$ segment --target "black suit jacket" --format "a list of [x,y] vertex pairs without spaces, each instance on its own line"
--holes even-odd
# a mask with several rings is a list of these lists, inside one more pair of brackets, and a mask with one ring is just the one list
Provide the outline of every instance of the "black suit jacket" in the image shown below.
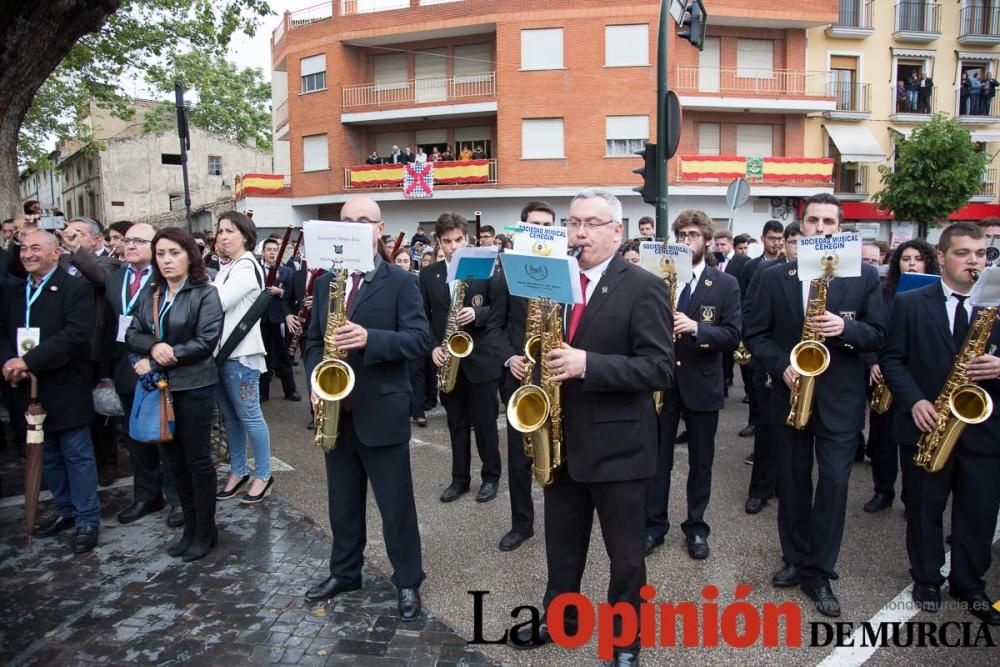
[[[859,432],[863,430],[866,411],[864,353],[877,352],[881,346],[885,332],[885,317],[877,269],[863,264],[861,276],[856,278],[835,278],[829,285],[827,311],[845,317],[845,329],[842,335],[825,341],[831,356],[829,368],[817,378],[813,414],[827,431],[835,433]],[[797,262],[771,266],[761,274],[759,288],[753,296],[753,304],[744,332],[746,345],[772,377],[772,401],[775,409],[790,407],[790,390],[782,378],[783,371],[790,365],[790,351],[800,341],[804,319],[802,284],[797,274]]]
[[[497,351],[497,356],[503,366],[513,355],[523,355],[528,307],[528,299],[511,295],[508,290],[507,296],[500,305],[491,309],[488,318],[488,345]],[[512,392],[520,383],[506,368],[503,377],[503,388],[506,393]],[[497,271],[500,288],[507,292],[508,288],[503,271]]]
[[[105,334],[102,341],[104,348],[102,358],[107,359],[107,363],[102,365],[102,375],[108,374],[113,379],[117,393],[122,394],[134,394],[137,377],[128,359],[128,350],[125,344],[117,342],[118,317],[125,313],[122,301],[122,285],[126,278],[127,265],[107,275],[104,297],[106,304]],[[140,294],[147,292],[151,283],[147,281]],[[132,314],[137,310],[138,300]]]
[[722,410],[724,404],[722,356],[735,350],[740,340],[742,322],[739,287],[735,278],[706,265],[683,313],[698,323],[697,336],[683,335],[675,343],[677,361],[676,370],[676,383],[683,403],[689,410],[704,411]]
[[[895,296],[887,339],[878,359],[885,379],[893,394],[893,436],[896,441],[914,446],[920,435],[911,415],[912,406],[920,400],[935,402],[951,370],[954,358],[958,351],[949,326],[943,290],[940,284],[933,284]],[[966,426],[960,441],[969,451],[979,455],[1000,456],[1000,411],[995,407],[992,416],[980,424]],[[1000,407],[1000,380],[990,380],[979,383],[992,397],[994,405]],[[985,352],[996,356],[1000,343],[1000,326],[994,325]],[[979,309],[973,309],[974,319]]]
[[[488,318],[492,308],[504,310],[507,291],[499,274],[495,274],[490,280],[472,280],[465,290],[463,306],[473,307],[476,315],[474,322],[464,328],[473,338],[474,349],[469,356],[461,360],[459,370],[470,382],[479,383],[494,381],[500,378],[503,361],[498,351],[489,344],[487,333]],[[451,287],[446,283],[447,267],[443,260],[424,268],[419,275],[420,288],[427,317],[430,323],[430,331],[435,346],[440,345],[445,333],[451,302]]]
[[[95,325],[94,290],[86,280],[74,277],[57,268],[31,309],[30,326],[40,328],[40,343],[24,355],[25,363],[38,380],[39,401],[48,413],[44,426],[46,430],[59,431],[87,426],[92,423],[94,413],[91,391],[93,385],[90,355],[91,338]],[[0,326],[0,358],[5,362],[16,355],[17,329],[25,323],[25,282],[12,280],[6,286]],[[26,406],[29,395],[29,381],[19,383],[16,390],[19,405]]]
[[751,259],[745,255],[736,254],[732,259],[727,262],[724,272],[738,280],[743,268]]
[[[355,372],[356,383],[350,397],[356,431],[362,443],[373,448],[406,443],[410,437],[409,405],[411,389],[408,361],[421,359],[431,351],[432,343],[416,277],[377,257],[375,269],[366,276],[363,285],[348,314],[348,320],[367,329],[368,339],[365,349],[349,351],[347,360]],[[310,374],[323,358],[323,339],[326,332],[330,287],[334,275],[326,272],[316,280],[313,293],[314,302],[304,349],[306,372]]]
[[[265,315],[265,321],[272,324],[276,324],[283,323],[287,315],[291,312],[286,298],[272,298],[269,303]],[[274,286],[284,289],[283,297],[286,297],[289,290],[289,285],[293,276],[293,271],[288,267],[280,264],[275,279]],[[260,264],[266,275],[268,271]]]
[[652,391],[670,389],[673,379],[674,359],[669,294],[663,282],[647,271],[629,263],[616,253],[596,286],[572,341],[568,341],[572,347],[588,351],[584,379],[569,380],[561,386],[565,448],[569,473],[573,479],[583,482],[606,482],[645,479],[655,474],[658,442],[657,416],[653,407]]

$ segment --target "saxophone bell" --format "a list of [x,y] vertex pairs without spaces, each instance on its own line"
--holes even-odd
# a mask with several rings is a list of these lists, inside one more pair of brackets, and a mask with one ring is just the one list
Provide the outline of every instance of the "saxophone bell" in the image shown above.
[[968,383],[958,387],[949,397],[948,406],[951,414],[959,421],[967,425],[979,424],[987,420],[993,412],[993,403],[992,398],[987,391],[977,384]]

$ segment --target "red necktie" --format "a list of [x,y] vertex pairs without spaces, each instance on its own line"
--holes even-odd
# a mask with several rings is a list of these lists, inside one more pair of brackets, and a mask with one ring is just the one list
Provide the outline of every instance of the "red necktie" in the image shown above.
[[574,306],[572,312],[569,330],[568,340],[572,343],[579,325],[582,319],[585,310],[587,299],[587,288],[590,281],[584,273],[580,273],[580,278],[581,290],[583,297],[583,303]]
[[129,298],[132,299],[141,287],[142,277],[146,271],[144,270],[140,272],[133,271],[133,278],[130,283],[129,290]]
[[359,291],[359,284],[364,275],[362,272],[354,272],[351,277],[352,281],[352,286],[346,301],[346,309],[349,314]]

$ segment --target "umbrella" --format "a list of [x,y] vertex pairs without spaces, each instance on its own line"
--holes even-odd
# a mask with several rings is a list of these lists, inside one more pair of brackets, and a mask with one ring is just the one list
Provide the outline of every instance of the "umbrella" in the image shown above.
[[26,522],[29,549],[31,545],[31,537],[35,524],[41,483],[44,434],[43,426],[47,413],[38,401],[37,393],[37,378],[32,374],[30,378],[31,385],[30,394],[30,402],[25,413],[25,418],[27,423],[25,476],[24,483]]

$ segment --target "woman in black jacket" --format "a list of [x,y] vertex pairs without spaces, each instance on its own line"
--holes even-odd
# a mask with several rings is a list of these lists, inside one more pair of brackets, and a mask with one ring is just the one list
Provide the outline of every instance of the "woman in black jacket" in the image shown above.
[[[142,293],[126,335],[126,346],[135,356],[133,367],[139,377],[160,373],[166,377],[172,394],[175,417],[174,440],[161,446],[161,454],[171,469],[184,515],[184,526],[182,538],[170,546],[167,553],[187,562],[204,557],[216,543],[215,509],[216,476],[211,456],[210,435],[218,373],[213,354],[222,331],[223,313],[218,293],[210,282],[203,260],[193,237],[180,228],[164,228],[152,239],[153,269],[150,288]],[[159,321],[160,337],[154,335],[154,316]],[[158,312],[154,314],[153,295],[158,300]]]

